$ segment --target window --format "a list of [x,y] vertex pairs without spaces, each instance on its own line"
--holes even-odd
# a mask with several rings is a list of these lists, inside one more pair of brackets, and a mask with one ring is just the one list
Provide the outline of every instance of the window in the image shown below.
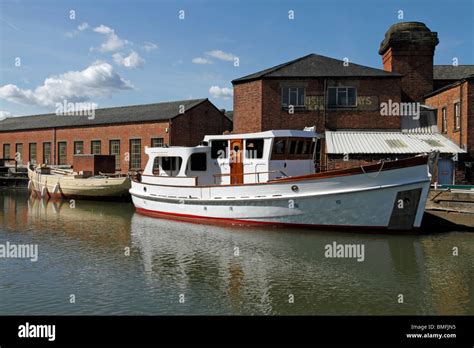
[[355,87],[328,87],[328,107],[353,107],[357,106],[357,92]]
[[43,145],[43,163],[46,164],[51,164],[51,143],[49,142],[44,142]]
[[67,163],[67,143],[65,142],[58,142],[58,165],[66,165]]
[[109,154],[111,155],[115,155],[115,168],[116,170],[120,170],[121,165],[120,160],[120,140],[110,140],[109,145]]
[[141,169],[141,139],[130,139],[130,169],[134,170],[138,170]]
[[212,159],[223,158],[228,158],[228,149],[229,143],[228,145],[228,140],[212,140],[211,145],[211,157]]
[[246,140],[246,158],[252,158],[261,159],[263,156],[264,143],[264,139],[250,139]]
[[460,103],[458,102],[454,104],[455,123],[455,130],[459,130],[461,126],[461,116]]
[[445,106],[443,109],[442,107],[442,132],[445,133],[447,132],[447,110]]
[[283,108],[287,108],[291,106],[298,107],[304,107],[305,105],[305,88],[303,87],[282,87],[282,106]]
[[174,171],[176,175],[178,173],[182,163],[182,158],[180,157],[161,157],[162,162],[162,170],[171,172],[169,173],[170,177]]
[[23,145],[22,143],[18,143],[16,144],[15,153],[15,159],[17,160],[18,164],[23,164]]
[[291,137],[292,138],[275,138],[272,153],[272,160],[292,160],[307,159],[311,159],[314,151],[315,142],[312,139]]
[[163,147],[164,143],[164,139],[162,138],[152,138],[151,141],[151,147]]
[[3,144],[3,158],[5,159],[9,159],[10,157],[10,144]]
[[95,141],[91,141],[91,154],[101,155],[101,141],[99,140],[93,140]]
[[83,141],[75,141],[74,144],[74,154],[81,154],[85,153],[83,151]]
[[206,171],[207,169],[207,157],[205,153],[195,153],[190,156],[190,170],[193,171]]
[[274,140],[273,153],[273,154],[280,155],[284,155],[286,152],[286,142],[287,142],[286,138],[277,138]]
[[32,164],[36,164],[37,160],[37,150],[36,143],[29,143],[29,162]]

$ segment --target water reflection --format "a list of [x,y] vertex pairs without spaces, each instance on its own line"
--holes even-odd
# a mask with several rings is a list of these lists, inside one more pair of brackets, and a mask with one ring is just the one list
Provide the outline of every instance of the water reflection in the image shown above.
[[[472,235],[458,232],[436,235],[390,235],[299,230],[231,228],[192,224],[151,218],[135,214],[132,205],[125,203],[76,201],[73,207],[69,201],[55,202],[28,198],[24,191],[0,191],[0,241],[13,240],[39,243],[41,252],[41,276],[34,266],[3,260],[0,264],[0,312],[11,314],[31,313],[38,314],[340,314],[473,314],[473,271],[474,267]],[[324,256],[325,245],[334,243],[363,244],[365,248],[365,262],[358,262],[354,259],[331,259]],[[60,299],[71,293],[71,288],[87,300],[72,308]],[[459,256],[452,257],[452,246],[460,248]],[[397,303],[398,294],[404,294],[404,304]],[[25,285],[28,281],[37,284],[34,289]],[[132,249],[128,256],[123,253],[126,246]],[[184,304],[179,301],[180,295],[184,296]]]

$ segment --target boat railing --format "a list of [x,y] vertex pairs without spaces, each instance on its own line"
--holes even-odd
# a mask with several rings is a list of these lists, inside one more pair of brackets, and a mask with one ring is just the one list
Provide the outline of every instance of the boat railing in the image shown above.
[[256,177],[256,182],[258,183],[262,182],[260,180],[260,175],[263,174],[279,174],[286,178],[289,177],[288,175],[281,170],[273,170],[271,171],[260,172],[246,173],[237,173],[235,174],[231,173],[219,174],[215,174],[213,175],[214,179],[214,184],[217,184],[217,178],[228,177],[244,177],[247,175],[255,175]]

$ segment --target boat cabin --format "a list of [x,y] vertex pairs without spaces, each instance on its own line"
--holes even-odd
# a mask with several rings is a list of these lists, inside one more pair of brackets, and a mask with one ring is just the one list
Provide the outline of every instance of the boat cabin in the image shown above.
[[150,156],[141,178],[142,183],[177,186],[239,185],[265,182],[278,178],[315,173],[315,167],[315,153],[319,151],[319,135],[311,131],[285,130],[276,130],[264,132],[243,134],[230,134],[206,136],[199,146],[193,147],[165,147],[145,148],[145,153]]

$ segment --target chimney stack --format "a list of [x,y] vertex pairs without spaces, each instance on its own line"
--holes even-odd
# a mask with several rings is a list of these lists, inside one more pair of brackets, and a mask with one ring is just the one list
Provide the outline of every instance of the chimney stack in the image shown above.
[[403,75],[401,82],[402,94],[402,101],[413,102],[417,102],[422,100],[422,96],[433,91],[433,59],[436,46],[439,42],[436,32],[432,32],[424,23],[416,22],[403,22],[392,25],[385,34],[385,37],[380,46],[379,53],[382,57],[384,70],[399,73]]

